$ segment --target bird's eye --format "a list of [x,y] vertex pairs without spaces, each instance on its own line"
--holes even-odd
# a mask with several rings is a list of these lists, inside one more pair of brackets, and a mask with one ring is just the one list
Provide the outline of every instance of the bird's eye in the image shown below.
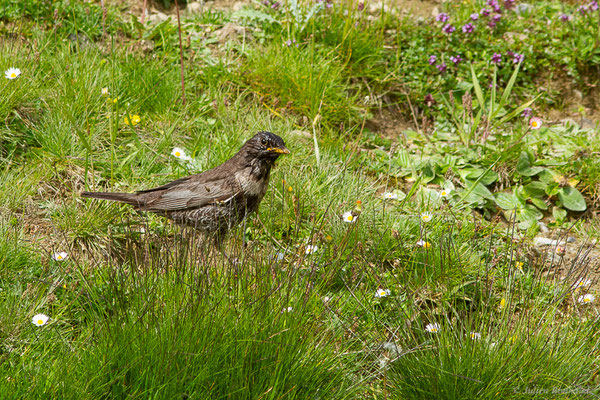
[[267,139],[263,138],[261,140],[261,144],[265,146],[267,145]]

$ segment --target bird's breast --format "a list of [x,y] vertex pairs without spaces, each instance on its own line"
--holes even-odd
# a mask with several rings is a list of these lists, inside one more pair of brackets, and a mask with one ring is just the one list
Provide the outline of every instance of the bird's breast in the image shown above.
[[253,174],[250,168],[238,172],[234,175],[243,193],[246,198],[250,198],[255,197],[260,201],[266,192],[268,186],[269,178],[269,174],[263,174],[257,175]]

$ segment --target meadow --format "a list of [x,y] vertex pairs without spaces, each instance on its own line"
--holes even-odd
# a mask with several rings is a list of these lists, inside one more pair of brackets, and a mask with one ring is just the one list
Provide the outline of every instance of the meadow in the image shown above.
[[[599,139],[600,13],[597,1],[519,0],[409,1],[267,0],[232,4],[226,1],[183,4],[179,17],[171,1],[148,2],[149,12],[142,16],[142,1],[5,0],[0,3],[0,297],[0,399],[587,399],[600,397],[600,315],[597,308],[600,183]],[[230,158],[255,133],[263,129],[280,135],[292,153],[279,159],[260,210],[231,232],[221,253],[199,234],[125,205],[80,198],[83,190],[136,192],[214,167]]]

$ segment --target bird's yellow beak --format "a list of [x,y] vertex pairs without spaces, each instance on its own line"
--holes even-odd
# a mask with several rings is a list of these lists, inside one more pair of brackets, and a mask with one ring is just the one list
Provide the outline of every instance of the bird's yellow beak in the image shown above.
[[267,148],[267,151],[280,154],[288,154],[290,153],[289,149],[285,148],[286,147],[281,148],[275,147],[277,148]]

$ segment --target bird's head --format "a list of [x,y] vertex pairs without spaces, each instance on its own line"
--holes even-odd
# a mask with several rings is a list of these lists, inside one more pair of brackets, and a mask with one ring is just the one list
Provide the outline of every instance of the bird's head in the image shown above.
[[289,154],[290,152],[287,148],[282,138],[270,132],[261,131],[247,141],[242,149],[246,149],[251,157],[266,160],[273,162],[282,154]]

